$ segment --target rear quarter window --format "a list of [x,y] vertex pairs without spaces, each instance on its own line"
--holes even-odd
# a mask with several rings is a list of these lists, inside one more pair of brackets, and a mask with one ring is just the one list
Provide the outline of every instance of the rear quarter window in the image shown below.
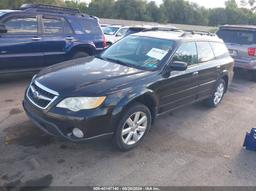
[[102,32],[100,27],[98,23],[95,19],[81,19],[79,20],[79,24],[81,28],[81,29],[85,34],[92,35],[102,35]]
[[212,48],[215,55],[215,57],[228,56],[229,54],[229,52],[225,44],[216,42],[212,42],[210,43]]

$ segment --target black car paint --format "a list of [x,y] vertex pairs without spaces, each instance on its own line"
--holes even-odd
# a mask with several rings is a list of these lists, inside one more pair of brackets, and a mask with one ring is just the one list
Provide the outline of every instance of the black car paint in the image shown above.
[[[177,48],[175,48],[169,55],[165,62],[157,71],[149,71],[141,70],[99,59],[95,57],[91,57],[70,61],[50,67],[40,72],[34,80],[50,88],[61,93],[57,100],[54,101],[49,108],[43,111],[29,103],[28,99],[25,96],[24,107],[31,119],[44,129],[44,124],[49,123],[50,127],[58,130],[62,128],[64,132],[58,134],[65,137],[70,140],[76,141],[87,140],[98,136],[111,135],[115,132],[115,128],[122,114],[127,106],[133,102],[139,101],[149,106],[154,118],[157,116],[186,105],[194,103],[209,97],[219,79],[224,78],[228,85],[231,81],[233,76],[233,62],[232,58],[224,56],[208,62],[191,66],[185,71],[175,71],[167,72],[167,66],[171,62],[173,54]],[[54,107],[64,98],[74,96],[108,96],[101,106],[95,109],[76,112]],[[85,133],[85,139],[78,139],[67,135],[75,127],[82,129]],[[43,124],[38,124],[39,120]]]

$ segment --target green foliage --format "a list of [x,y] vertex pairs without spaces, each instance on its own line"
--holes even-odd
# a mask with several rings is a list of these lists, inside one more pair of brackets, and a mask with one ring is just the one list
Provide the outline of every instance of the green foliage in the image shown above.
[[21,4],[28,3],[40,3],[64,6],[78,9],[82,12],[102,18],[125,19],[131,20],[150,21],[164,23],[192,24],[195,25],[205,25],[216,26],[226,24],[256,24],[256,0],[240,0],[241,2],[242,8],[239,7],[236,0],[227,0],[225,4],[225,8],[206,9],[194,3],[192,3],[186,0],[163,0],[163,3],[158,7],[155,2],[144,0],[93,0],[88,4],[78,0],[0,0],[0,9],[14,9],[20,7]]

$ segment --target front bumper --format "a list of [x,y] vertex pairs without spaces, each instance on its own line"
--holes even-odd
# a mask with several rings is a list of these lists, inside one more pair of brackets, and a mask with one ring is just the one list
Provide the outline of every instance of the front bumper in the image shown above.
[[[61,115],[40,109],[33,105],[26,99],[23,102],[23,106],[26,113],[33,123],[39,128],[46,133],[53,136],[62,137],[71,141],[77,142],[80,141],[87,141],[92,139],[99,138],[105,136],[109,136],[113,135],[113,127],[111,122],[111,118],[109,115],[105,115],[94,117],[89,118],[91,119],[77,117],[73,117]],[[72,131],[74,128],[78,128],[83,131],[85,136],[82,138],[78,138],[73,135]]]

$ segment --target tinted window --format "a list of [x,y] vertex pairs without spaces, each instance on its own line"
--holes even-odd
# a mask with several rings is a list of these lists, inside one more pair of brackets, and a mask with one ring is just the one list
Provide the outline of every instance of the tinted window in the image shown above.
[[229,52],[225,44],[221,43],[213,42],[209,43],[211,44],[213,50],[216,57],[222,56],[224,55],[228,55],[229,53]]
[[215,56],[209,43],[210,42],[197,42],[196,45],[197,43],[198,55],[198,59],[200,63],[209,61],[213,59],[214,59]]
[[80,27],[81,25],[82,31],[86,34],[99,35],[103,34],[102,33],[101,29],[99,25],[96,21],[97,20],[82,19],[79,21]]
[[103,27],[102,29],[104,33],[104,34],[109,35],[113,35],[118,31],[120,27]]
[[13,18],[4,23],[8,31],[8,34],[33,34],[37,33],[37,19],[35,18]]
[[117,35],[124,36],[128,30],[127,28],[123,28],[119,30],[117,34]]
[[217,35],[224,40],[224,42],[230,43],[241,44],[256,44],[256,32],[251,31],[239,30],[232,30],[222,29],[217,32]]
[[63,19],[51,18],[43,18],[43,25],[44,33],[47,34],[61,34],[65,33],[68,34],[72,33],[72,31],[70,27],[67,22]]
[[101,58],[107,60],[137,68],[149,70],[154,70],[160,66],[161,62],[166,56],[168,52],[172,50],[175,44],[174,41],[155,38],[138,36],[129,36],[114,44],[102,53]]
[[194,42],[190,42],[186,43],[183,43],[178,49],[175,54],[173,58],[174,61],[180,61],[188,63],[190,65],[197,64],[198,62],[197,50],[196,45]]

